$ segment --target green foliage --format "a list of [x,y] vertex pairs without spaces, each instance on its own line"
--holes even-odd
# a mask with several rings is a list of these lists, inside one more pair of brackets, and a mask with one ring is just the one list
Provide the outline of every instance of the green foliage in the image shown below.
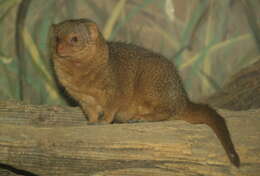
[[[25,58],[26,62],[24,70],[26,70],[24,89],[27,91],[27,101],[36,104],[67,104],[67,99],[63,92],[57,85],[49,57],[47,39],[50,25],[69,18],[90,18],[96,21],[99,25],[105,37],[111,40],[124,40],[131,41],[153,47],[171,59],[173,59],[183,76],[186,88],[194,93],[201,91],[204,95],[220,89],[223,82],[229,73],[233,73],[259,59],[259,53],[256,51],[259,46],[255,40],[258,36],[256,24],[256,20],[252,20],[260,6],[260,4],[253,0],[247,1],[240,0],[234,2],[230,0],[221,1],[207,0],[171,0],[174,18],[168,18],[165,5],[167,0],[158,1],[154,0],[131,1],[123,0],[101,0],[97,1],[89,0],[65,1],[39,0],[32,2],[27,13],[26,26],[22,35],[25,49]],[[0,32],[2,40],[0,42],[0,99],[19,99],[19,93],[17,59],[15,51],[15,18],[17,11],[17,7],[21,0],[0,0]],[[240,17],[237,12],[236,14],[234,8],[244,7],[251,12],[244,16],[244,22],[240,26],[241,16],[243,17],[243,8],[239,10]],[[146,42],[151,40],[154,36],[154,42]]]
[[123,20],[116,26],[109,39],[113,40],[115,37],[115,36],[120,29],[121,28],[128,22],[143,9],[149,5],[150,4],[155,2],[157,0],[143,0],[141,4],[140,5],[133,8],[131,10],[125,18],[124,20]]

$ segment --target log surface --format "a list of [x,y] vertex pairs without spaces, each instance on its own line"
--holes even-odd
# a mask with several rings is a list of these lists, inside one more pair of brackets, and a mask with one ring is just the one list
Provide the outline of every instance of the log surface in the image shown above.
[[13,102],[0,102],[0,176],[13,175],[5,169],[1,168],[3,164],[41,176],[54,176],[58,175],[67,176],[123,176],[158,176],[162,175],[169,176],[193,176],[197,175],[218,176],[259,176],[260,172],[260,109],[245,111],[219,111],[225,118],[229,127],[232,137],[234,143],[241,160],[241,167],[238,169],[231,165],[222,147],[213,132],[206,125],[193,125],[180,121],[171,121],[147,123],[123,124],[117,124],[92,126],[86,125],[86,120],[79,108],[62,107],[54,106],[39,106],[25,105]]
[[208,103],[214,106],[215,107],[232,110],[244,110],[260,108],[260,60],[241,70],[235,74],[226,82],[221,90],[215,93],[209,97],[203,100],[203,101]]

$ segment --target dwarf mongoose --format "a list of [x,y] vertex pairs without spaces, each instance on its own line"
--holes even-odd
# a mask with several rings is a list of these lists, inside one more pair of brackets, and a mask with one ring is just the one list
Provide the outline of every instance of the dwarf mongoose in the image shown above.
[[[51,49],[54,66],[59,82],[63,85],[70,95],[78,101],[87,117],[90,123],[111,123],[115,121],[121,122],[138,121],[159,121],[175,119],[182,120],[195,124],[206,124],[213,129],[223,146],[230,160],[235,166],[239,167],[240,163],[240,159],[234,148],[225,120],[213,109],[206,105],[193,103],[189,99],[174,64],[160,54],[151,51],[135,45],[118,42],[110,42],[105,40],[94,22],[88,19],[77,19],[75,20],[67,20],[52,26],[51,31]],[[102,119],[99,118],[103,114]]]

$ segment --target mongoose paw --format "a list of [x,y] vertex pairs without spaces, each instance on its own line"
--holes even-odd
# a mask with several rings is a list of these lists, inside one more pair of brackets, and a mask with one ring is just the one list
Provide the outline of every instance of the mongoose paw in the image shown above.
[[89,122],[86,124],[91,125],[105,125],[110,124],[110,123],[103,120],[96,122]]
[[91,125],[99,125],[99,122],[89,122],[86,124]]
[[111,124],[111,122],[108,122],[104,120],[100,120],[98,123],[101,125],[104,125]]

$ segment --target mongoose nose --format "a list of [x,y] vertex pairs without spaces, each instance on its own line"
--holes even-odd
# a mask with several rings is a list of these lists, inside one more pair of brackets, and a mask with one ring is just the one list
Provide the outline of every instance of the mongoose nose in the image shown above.
[[60,43],[58,43],[56,49],[57,54],[61,56],[65,56],[66,54],[66,48],[64,44]]

